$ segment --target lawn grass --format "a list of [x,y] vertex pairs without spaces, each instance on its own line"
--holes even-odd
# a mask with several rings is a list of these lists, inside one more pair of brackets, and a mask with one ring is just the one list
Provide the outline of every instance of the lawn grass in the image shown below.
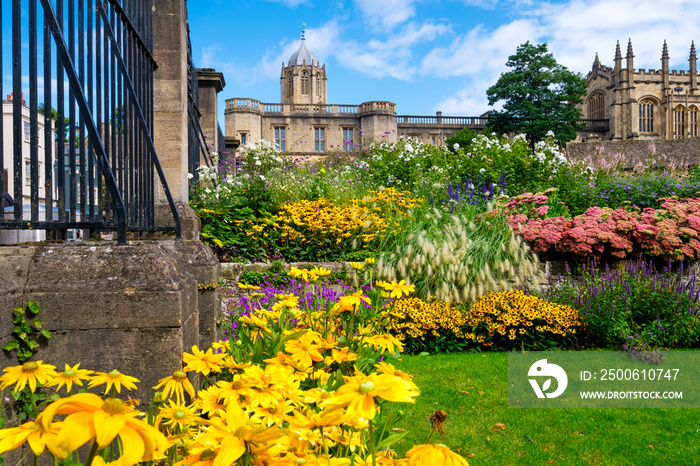
[[446,439],[435,433],[430,443],[442,443],[466,457],[471,465],[637,465],[700,465],[700,409],[520,409],[508,407],[507,388],[507,353],[494,352],[420,356],[404,356],[399,360],[390,361],[399,369],[412,375],[421,392],[415,404],[400,404],[405,416],[395,427],[409,431],[405,438],[393,446],[401,457],[412,445],[425,443],[431,431],[429,417],[439,409],[447,411]]

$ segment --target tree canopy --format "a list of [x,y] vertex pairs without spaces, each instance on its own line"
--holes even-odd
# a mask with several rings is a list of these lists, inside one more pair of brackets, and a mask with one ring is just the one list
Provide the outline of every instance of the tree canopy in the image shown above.
[[488,127],[498,134],[524,133],[531,147],[544,138],[548,131],[552,131],[557,139],[563,143],[573,140],[576,136],[576,129],[582,129],[579,123],[583,116],[582,110],[577,106],[582,104],[586,89],[586,79],[579,73],[574,73],[558,63],[547,49],[547,44],[532,45],[529,41],[518,47],[515,54],[510,56],[506,64],[511,70],[502,74],[496,83],[487,90],[489,106],[501,101],[505,102],[501,111],[490,112]]

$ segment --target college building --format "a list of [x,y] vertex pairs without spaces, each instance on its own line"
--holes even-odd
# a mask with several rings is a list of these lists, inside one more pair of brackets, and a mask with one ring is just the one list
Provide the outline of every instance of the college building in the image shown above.
[[327,104],[327,69],[307,47],[303,32],[300,46],[282,66],[280,80],[280,103],[265,103],[249,98],[234,98],[226,100],[225,117],[225,134],[238,140],[241,146],[264,139],[275,144],[280,150],[294,153],[322,155],[329,152],[350,151],[356,146],[373,140],[395,142],[401,137],[410,137],[425,143],[443,145],[448,137],[464,127],[468,127],[480,131],[486,126],[487,116],[471,117],[443,116],[440,111],[433,116],[397,115],[395,103],[387,101],[372,101],[359,104]]
[[613,67],[602,65],[596,53],[591,71],[587,74],[588,90],[584,105],[586,129],[579,133],[579,140],[585,142],[608,140],[667,140],[693,138],[698,136],[698,110],[700,106],[700,83],[697,72],[697,60],[695,46],[691,43],[687,70],[670,70],[668,47],[665,40],[661,50],[661,69],[635,69],[633,48],[631,39],[628,43],[624,63],[619,42],[616,47]]

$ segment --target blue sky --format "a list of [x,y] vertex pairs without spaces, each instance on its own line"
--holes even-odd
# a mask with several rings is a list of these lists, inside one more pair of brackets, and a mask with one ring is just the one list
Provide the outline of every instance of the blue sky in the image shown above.
[[654,0],[539,1],[497,0],[239,0],[189,0],[188,7],[194,59],[197,66],[214,68],[224,73],[227,85],[219,95],[221,109],[228,98],[249,97],[273,104],[280,101],[279,81],[281,66],[299,46],[302,23],[306,23],[306,44],[326,66],[328,78],[328,103],[355,104],[372,100],[388,100],[397,103],[397,113],[403,115],[432,115],[439,109],[446,115],[480,115],[489,109],[485,92],[506,69],[504,64],[518,45],[528,40],[535,43],[547,42],[556,59],[570,70],[587,74],[598,51],[602,64],[612,66],[616,41],[620,41],[624,57],[629,37],[633,44],[636,68],[659,68],[663,41],[667,40],[672,68],[687,69],[691,40],[700,41],[697,26],[697,2],[686,0],[666,0],[661,3]]

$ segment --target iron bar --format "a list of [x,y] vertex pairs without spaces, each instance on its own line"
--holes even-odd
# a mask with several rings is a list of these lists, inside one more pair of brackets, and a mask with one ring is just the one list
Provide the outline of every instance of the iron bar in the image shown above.
[[[41,229],[61,231],[68,229],[114,230],[119,244],[125,244],[127,232],[171,231],[181,238],[179,217],[153,144],[153,72],[157,68],[151,49],[153,44],[151,1],[130,0],[13,0],[12,8],[0,6],[0,23],[4,13],[11,12],[12,38],[11,104],[12,120],[11,142],[3,132],[4,122],[0,118],[0,185],[7,185],[16,200],[12,213],[0,209],[0,229]],[[155,226],[155,191],[156,175],[160,182],[172,213],[175,226]],[[4,47],[0,52],[0,76],[3,71]],[[38,105],[43,92],[42,112]],[[0,79],[0,96],[5,91]],[[38,64],[43,54],[43,67]],[[44,12],[40,17],[39,4]]]

